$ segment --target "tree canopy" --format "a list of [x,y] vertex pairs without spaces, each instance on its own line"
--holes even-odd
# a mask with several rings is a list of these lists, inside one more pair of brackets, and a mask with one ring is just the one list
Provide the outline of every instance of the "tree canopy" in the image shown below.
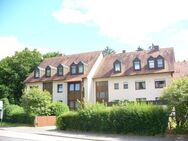
[[23,83],[26,78],[33,70],[42,60],[42,56],[41,53],[36,50],[31,51],[27,48],[24,49],[24,50],[20,52],[16,52],[14,56],[5,58],[0,61],[0,99],[3,98],[8,98],[11,104],[12,103],[18,104],[20,100],[24,87],[24,83]]
[[144,51],[144,49],[140,46],[139,45],[136,51]]
[[166,100],[171,108],[174,107],[175,109],[175,117],[177,124],[178,127],[182,127],[186,120],[186,116],[188,116],[188,77],[186,77],[181,79],[175,80],[173,80],[173,81],[169,86],[164,89],[164,96],[163,94],[162,99]]
[[49,58],[59,56],[62,54],[59,52],[49,52],[43,55],[43,59]]
[[103,51],[102,54],[103,52],[103,56],[110,55],[111,54],[115,54],[116,53],[115,50],[107,46]]

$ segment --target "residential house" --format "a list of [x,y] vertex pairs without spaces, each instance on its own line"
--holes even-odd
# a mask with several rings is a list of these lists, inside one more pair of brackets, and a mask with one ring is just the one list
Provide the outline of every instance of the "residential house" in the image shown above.
[[123,51],[123,53],[114,54],[104,57],[94,76],[94,94],[96,94],[96,97],[94,97],[93,102],[98,101],[102,101],[109,102],[118,100],[143,101],[148,101],[158,100],[162,93],[162,88],[168,85],[171,81],[174,70],[174,63],[175,61],[173,48],[163,48],[159,49],[159,46],[153,46],[151,49],[146,51],[142,51],[128,52]]
[[90,94],[92,93],[93,89],[93,83],[92,79],[99,64],[102,60],[103,57],[102,52],[98,51],[94,52],[83,53],[70,55],[64,55],[47,59],[46,59],[37,67],[35,69],[28,77],[25,81],[26,85],[28,89],[30,88],[37,87],[41,89],[49,91],[52,95],[53,101],[61,101],[69,105],[69,107],[73,108],[77,107],[77,100],[83,101],[81,100],[85,99],[86,101],[90,101]]
[[123,51],[123,53],[113,54],[103,57],[102,52],[97,51],[97,52],[82,53],[78,54],[60,56],[46,59],[33,71],[25,81],[27,88],[37,87],[44,90],[48,90],[52,95],[54,101],[62,101],[67,104],[73,109],[77,107],[77,100],[84,100],[91,103],[102,102],[109,102],[117,100],[158,100],[161,94],[162,88],[166,86],[171,82],[172,76],[174,72],[174,63],[175,61],[173,48],[163,48],[159,49],[159,47],[153,45],[151,49],[146,51],[141,51],[129,52]]

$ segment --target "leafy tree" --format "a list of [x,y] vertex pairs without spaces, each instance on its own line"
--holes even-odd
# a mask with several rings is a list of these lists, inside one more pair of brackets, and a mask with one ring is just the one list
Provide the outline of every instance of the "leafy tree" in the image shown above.
[[60,56],[62,54],[59,52],[49,52],[43,55],[43,57],[44,59],[53,57]]
[[174,107],[175,109],[175,118],[177,125],[177,127],[182,127],[186,121],[186,117],[188,113],[187,114],[188,110],[188,77],[186,77],[181,79],[175,80],[169,85],[169,86],[164,89],[164,96],[163,94],[162,99],[167,100],[170,108]]
[[47,107],[50,105],[52,98],[51,100],[51,96],[49,92],[47,91],[42,91],[41,89],[33,88],[32,89],[26,90],[21,100],[22,104],[23,107],[27,114],[28,113],[30,115],[39,115],[37,116],[44,115],[50,115],[50,109]]
[[49,115],[53,115],[57,116],[61,115],[61,114],[69,111],[69,108],[65,103],[61,102],[52,102],[49,106],[49,107],[51,114]]
[[103,52],[103,56],[106,56],[111,54],[115,54],[116,53],[115,50],[107,46],[103,51],[102,54]]
[[139,45],[136,51],[144,51],[144,49],[140,46]]
[[24,87],[24,83],[23,83],[26,78],[33,70],[42,60],[42,55],[36,50],[31,51],[27,48],[24,49],[24,50],[20,52],[16,52],[14,56],[5,58],[0,61],[0,98],[8,98],[10,102],[11,103],[18,104],[20,100]]

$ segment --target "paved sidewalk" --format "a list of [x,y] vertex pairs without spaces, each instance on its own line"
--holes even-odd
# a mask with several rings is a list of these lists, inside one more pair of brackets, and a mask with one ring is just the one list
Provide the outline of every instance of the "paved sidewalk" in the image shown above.
[[94,133],[82,132],[76,132],[60,131],[55,129],[57,128],[53,127],[36,127],[38,128],[32,127],[1,127],[0,130],[0,136],[11,136],[12,134],[12,137],[21,137],[27,139],[31,139],[41,141],[46,141],[51,140],[55,141],[56,140],[58,141],[62,139],[62,138],[67,140],[86,140],[105,141],[188,141],[188,135],[184,136],[179,135],[177,136],[172,135],[162,136],[135,136],[127,135],[107,134]]

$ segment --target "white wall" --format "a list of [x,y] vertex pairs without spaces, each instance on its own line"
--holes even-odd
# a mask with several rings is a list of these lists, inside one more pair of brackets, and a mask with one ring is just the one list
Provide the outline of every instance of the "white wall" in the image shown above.
[[103,54],[101,53],[95,63],[90,71],[90,72],[87,77],[88,78],[84,80],[84,85],[86,90],[85,93],[85,99],[88,103],[89,102],[93,103],[94,101],[94,88],[93,90],[94,86],[93,81],[93,77],[95,73],[103,58]]
[[[53,81],[53,101],[58,101],[62,100],[66,105],[67,103],[67,96],[68,98],[67,92],[68,94],[67,89],[67,83],[66,83],[63,81]],[[57,85],[59,84],[63,84],[63,92],[62,93],[58,93],[57,90]]]
[[38,87],[38,88],[43,90],[43,83],[42,82],[38,82],[36,83],[26,83],[26,88],[29,89],[31,88],[29,87]]
[[[97,81],[108,81],[109,103],[110,101],[119,100],[126,100],[124,99],[131,100],[136,100],[136,98],[145,98],[148,100],[155,100],[156,97],[160,97],[162,93],[162,89],[156,89],[155,86],[155,80],[165,80],[167,85],[170,83],[172,78],[170,73],[165,73],[161,74],[157,74],[143,75],[132,76],[118,77],[99,79],[95,79],[94,84],[94,92],[95,98],[94,96],[94,101],[96,101],[96,86],[95,86]],[[138,81],[145,81],[146,85],[146,89],[142,90],[135,90],[135,82]],[[128,89],[124,89],[123,87],[123,83],[125,82],[128,82]],[[114,83],[119,83],[119,89],[117,90],[114,89]]]

